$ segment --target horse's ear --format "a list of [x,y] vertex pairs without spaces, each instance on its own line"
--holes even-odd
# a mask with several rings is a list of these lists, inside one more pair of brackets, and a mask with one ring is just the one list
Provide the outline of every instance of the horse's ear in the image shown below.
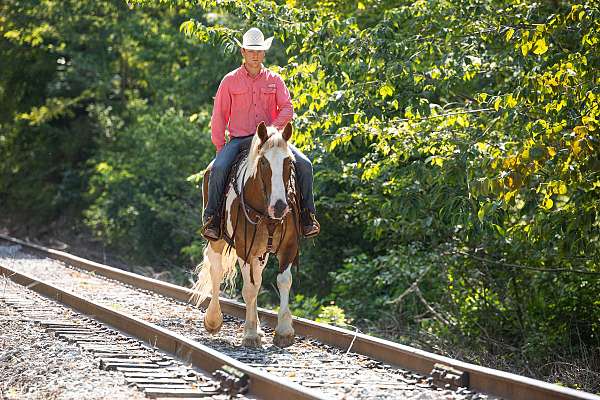
[[292,126],[290,122],[288,122],[284,128],[282,135],[285,141],[289,141],[292,135]]
[[261,143],[265,143],[267,141],[268,137],[267,129],[265,123],[261,121],[257,128],[257,133],[261,141]]

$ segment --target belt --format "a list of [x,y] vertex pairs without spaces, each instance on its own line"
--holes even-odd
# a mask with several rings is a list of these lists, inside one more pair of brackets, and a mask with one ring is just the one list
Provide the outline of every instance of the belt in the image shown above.
[[255,136],[254,135],[254,133],[244,136],[232,136],[231,135],[230,140],[241,139],[245,139],[251,137]]

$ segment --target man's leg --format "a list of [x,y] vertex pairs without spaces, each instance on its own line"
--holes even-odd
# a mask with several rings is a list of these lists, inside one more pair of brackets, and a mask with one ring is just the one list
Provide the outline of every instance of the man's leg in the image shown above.
[[316,212],[313,194],[313,171],[311,162],[303,153],[290,143],[290,148],[293,153],[296,160],[296,168],[298,176],[298,181],[300,188],[303,203],[301,206],[302,210],[301,214],[302,220],[302,229],[304,237],[313,237],[319,234],[320,230],[320,226],[316,219]]
[[205,238],[209,240],[218,240],[221,238],[220,225],[219,205],[225,189],[226,180],[232,165],[243,146],[250,142],[251,139],[245,138],[232,138],[222,149],[216,156],[210,174],[208,190],[208,200],[204,212],[202,233]]

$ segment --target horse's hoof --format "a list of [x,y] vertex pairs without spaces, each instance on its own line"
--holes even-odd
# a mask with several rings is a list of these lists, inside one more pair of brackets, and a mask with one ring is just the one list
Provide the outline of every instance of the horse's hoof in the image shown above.
[[291,346],[294,342],[295,338],[295,336],[293,333],[289,335],[285,336],[280,335],[276,332],[273,339],[273,344],[278,347],[283,348]]
[[261,341],[262,343],[261,337],[257,335],[258,336],[250,336],[244,337],[242,342],[242,346],[247,347],[253,348],[257,348],[261,347]]
[[204,320],[204,327],[206,331],[210,334],[215,334],[219,332],[223,324],[223,322],[222,319],[216,327],[212,327],[208,324],[206,320]]

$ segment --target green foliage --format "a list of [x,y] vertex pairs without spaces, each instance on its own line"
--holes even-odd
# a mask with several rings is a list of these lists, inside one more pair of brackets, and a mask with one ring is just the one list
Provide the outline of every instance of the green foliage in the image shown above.
[[295,295],[291,304],[293,316],[311,319],[322,323],[331,324],[342,327],[347,327],[351,320],[346,315],[344,310],[330,301],[328,305],[324,305],[314,296],[307,297],[301,294]]
[[369,325],[382,321],[387,317],[402,315],[411,316],[422,314],[427,311],[414,293],[415,287],[411,287],[412,283],[418,280],[422,289],[433,296],[442,297],[445,286],[443,276],[442,260],[439,256],[425,252],[418,246],[412,245],[391,250],[374,258],[364,253],[348,258],[341,270],[331,273],[334,277],[334,284],[333,293],[340,306],[361,318],[358,322]]
[[134,112],[140,116],[132,123],[120,131],[112,141],[104,145],[93,161],[95,172],[91,175],[88,193],[90,205],[85,214],[88,223],[105,241],[124,251],[135,247],[137,258],[145,262],[160,259],[169,254],[173,260],[177,260],[177,253],[173,253],[173,249],[179,249],[189,244],[190,240],[199,237],[196,233],[200,219],[201,200],[197,188],[187,181],[188,176],[207,165],[214,155],[209,136],[201,134],[198,124],[205,125],[209,116],[205,111],[194,124],[180,112],[170,109],[158,111],[141,104],[132,104],[130,108],[139,107]]
[[[71,211],[75,216],[88,206],[81,193],[86,193],[89,175],[95,171],[88,161],[105,142],[109,143],[122,127],[139,117],[128,106],[141,98],[159,110],[174,107],[195,118],[211,100],[218,83],[213,77],[231,66],[232,57],[210,57],[211,47],[196,44],[178,32],[183,18],[174,10],[157,14],[158,8],[136,11],[129,10],[122,0],[93,1],[51,0],[42,2],[31,0],[7,0],[0,5],[0,47],[3,69],[0,84],[0,201],[6,205],[5,213],[20,213],[33,223],[42,224]],[[206,123],[197,133],[207,130]],[[107,123],[106,118],[112,118],[114,124]]]
[[322,323],[330,324],[342,327],[346,327],[348,320],[343,309],[333,304],[326,306],[321,306],[318,314],[315,320]]

